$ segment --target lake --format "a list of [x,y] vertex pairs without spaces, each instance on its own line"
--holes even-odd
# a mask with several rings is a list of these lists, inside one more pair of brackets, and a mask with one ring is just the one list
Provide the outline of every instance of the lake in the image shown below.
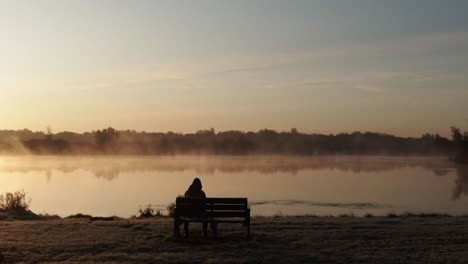
[[158,208],[164,208],[179,195],[183,194],[194,178],[199,177],[202,181],[208,197],[249,197],[253,215],[331,215],[348,214],[363,215],[367,213],[378,215],[393,212],[468,214],[468,167],[457,166],[443,157],[393,157],[375,156],[363,157],[341,156],[311,157],[261,156],[228,156],[124,157],[88,156],[84,157],[32,156],[0,156],[0,193],[24,189],[31,199],[31,210],[37,213],[57,214],[63,216],[80,213],[102,216],[116,215],[126,217],[136,214],[140,206],[151,204]]

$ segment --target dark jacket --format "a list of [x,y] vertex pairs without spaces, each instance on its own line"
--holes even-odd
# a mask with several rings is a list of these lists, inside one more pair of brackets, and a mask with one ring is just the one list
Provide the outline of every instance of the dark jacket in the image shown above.
[[201,186],[192,184],[185,193],[185,198],[206,198],[206,194],[204,192],[201,188]]

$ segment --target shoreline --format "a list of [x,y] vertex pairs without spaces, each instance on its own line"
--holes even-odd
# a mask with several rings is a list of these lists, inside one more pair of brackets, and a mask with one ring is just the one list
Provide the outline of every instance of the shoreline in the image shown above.
[[[151,216],[137,216],[137,214],[127,217],[115,215],[110,215],[106,216],[102,215],[93,215],[82,213],[77,213],[66,216],[62,216],[55,214],[51,214],[46,212],[37,214],[30,210],[12,210],[0,209],[0,222],[5,221],[38,221],[74,219],[88,219],[92,221],[103,220],[103,221],[122,220],[154,219],[172,219],[172,216],[163,212],[167,209],[164,209]],[[468,214],[455,214],[441,213],[423,212],[417,213],[407,212],[399,213],[394,211],[390,211],[383,214],[375,214],[367,212],[363,212],[362,214],[356,214],[352,212],[348,213],[322,215],[310,214],[303,214],[291,215],[285,214],[263,215],[251,215],[251,218],[264,219],[293,218],[317,218],[321,219],[342,218],[354,218],[358,219],[367,218],[394,218],[423,217],[446,218],[468,218]]]

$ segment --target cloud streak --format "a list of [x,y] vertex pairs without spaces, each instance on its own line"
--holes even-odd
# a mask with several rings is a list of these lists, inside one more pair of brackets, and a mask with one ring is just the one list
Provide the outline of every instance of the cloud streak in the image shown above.
[[[435,52],[441,50],[448,50],[456,46],[468,45],[468,32],[454,32],[456,33],[433,34],[381,41],[380,42],[354,43],[329,48],[325,48],[304,52],[282,53],[263,55],[252,55],[217,57],[208,58],[202,62],[195,61],[135,67],[118,72],[109,72],[93,83],[85,83],[70,85],[74,90],[88,90],[129,86],[133,87],[165,82],[190,81],[196,81],[200,79],[208,79],[215,76],[222,77],[227,75],[256,74],[272,71],[287,71],[292,67],[308,67],[325,63],[338,60],[353,61],[361,61],[373,56],[388,57],[407,54],[415,55]],[[315,82],[311,81],[301,84],[290,84],[295,85],[312,87],[319,86],[328,86],[334,84],[358,81],[362,83],[355,83],[353,87],[360,90],[372,92],[382,92],[386,89],[371,83],[375,80],[402,79],[400,80],[418,79],[421,83],[436,77],[429,75],[424,76],[416,72],[417,77],[412,76],[412,72],[403,73],[399,72],[374,72],[369,76],[365,76],[370,69],[362,69],[363,74],[359,71],[355,75],[365,75],[358,78],[354,77],[350,80],[340,80],[339,76],[347,73],[336,72],[336,76],[331,76],[332,80]],[[442,78],[460,78],[457,76],[446,76]],[[440,74],[435,78],[441,78]],[[386,61],[382,61],[384,66]]]

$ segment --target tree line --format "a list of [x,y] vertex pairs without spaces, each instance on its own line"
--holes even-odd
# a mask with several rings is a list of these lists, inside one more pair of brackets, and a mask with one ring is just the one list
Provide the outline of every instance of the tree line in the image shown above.
[[453,155],[459,150],[460,142],[468,142],[468,137],[457,130],[451,130],[455,138],[449,139],[436,134],[425,134],[418,138],[402,137],[387,134],[371,132],[360,132],[333,134],[312,134],[302,133],[295,129],[285,132],[280,132],[269,129],[263,129],[255,132],[233,131],[225,131],[217,132],[213,129],[200,130],[195,133],[153,132],[139,132],[132,130],[118,130],[110,127],[105,129],[82,133],[67,132],[53,133],[49,130],[45,132],[34,132],[28,129],[18,130],[0,130],[0,153],[63,154],[110,154],[133,155],[167,155],[190,154],[238,155],[261,154],[302,155],[332,155],[336,154],[349,155]]

